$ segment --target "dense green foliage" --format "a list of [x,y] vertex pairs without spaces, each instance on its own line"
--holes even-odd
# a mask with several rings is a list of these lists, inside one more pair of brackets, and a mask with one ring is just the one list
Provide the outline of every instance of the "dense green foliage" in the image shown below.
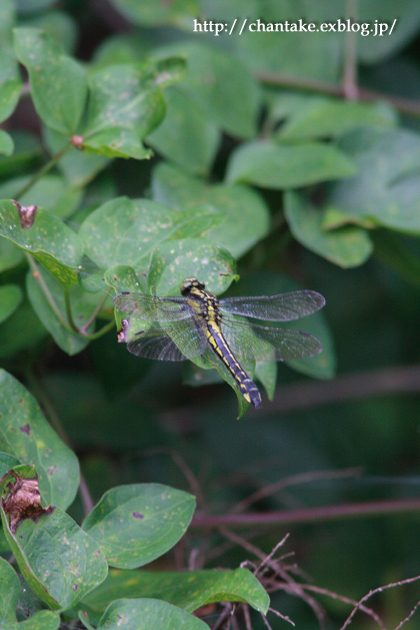
[[[372,589],[420,575],[418,543],[419,400],[408,393],[419,391],[420,236],[420,9],[414,0],[318,1],[111,0],[107,2],[3,0],[0,4],[0,427],[1,520],[0,541],[0,629],[53,630],[60,627],[134,628],[205,628],[232,619],[230,602],[237,602],[235,627],[260,628],[270,606],[306,630],[322,625],[326,609],[332,628],[341,628],[358,601]],[[112,298],[120,290],[176,297],[183,279],[198,276],[215,295],[270,295],[301,288],[317,290],[326,297],[326,309],[292,325],[318,336],[325,350],[315,358],[244,366],[262,387],[263,410],[250,410],[232,380],[217,362],[155,363],[132,356],[117,339],[123,314],[114,309]],[[410,613],[418,597],[409,585],[384,591],[378,608],[385,627],[393,628]],[[336,24],[350,14],[355,25],[370,24],[373,32],[280,32],[266,25],[305,22]],[[44,513],[32,493],[33,514],[11,512],[37,479]],[[374,613],[357,611],[358,628],[374,627]],[[290,536],[271,559],[266,556],[289,531]],[[285,627],[285,620],[268,615],[271,628]],[[279,558],[294,550],[297,559]],[[191,613],[203,606],[201,619]]]

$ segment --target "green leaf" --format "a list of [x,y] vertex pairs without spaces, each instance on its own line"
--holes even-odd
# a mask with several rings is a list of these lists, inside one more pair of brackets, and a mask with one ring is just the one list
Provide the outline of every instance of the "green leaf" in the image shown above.
[[146,268],[152,250],[163,241],[186,236],[198,236],[220,222],[222,217],[216,209],[200,207],[186,211],[176,212],[158,203],[145,199],[131,200],[125,197],[120,197],[103,204],[85,220],[79,232],[79,236],[84,242],[85,252],[102,270],[121,264],[130,265],[136,268]]
[[276,189],[284,189],[300,187],[324,181],[349,177],[357,173],[356,164],[341,151],[332,145],[323,143],[310,143],[290,146],[280,145],[270,142],[254,142],[244,144],[235,151],[230,160],[227,173],[227,181],[232,182],[241,181],[264,187]]
[[18,285],[9,284],[7,285],[0,286],[0,324],[4,321],[13,314],[13,313],[21,302],[23,298],[23,294],[22,291]]
[[24,577],[33,591],[54,610],[73,608],[79,600],[106,578],[108,568],[105,557],[97,543],[76,524],[74,520],[58,507],[50,514],[43,515],[35,522],[29,518],[20,523],[15,536],[10,531],[7,519],[1,507],[2,523],[9,543]]
[[20,584],[19,579],[14,569],[5,559],[0,557],[0,627],[5,630],[14,629],[14,623],[17,627],[16,608],[18,599],[20,592]]
[[140,597],[150,597],[164,600],[189,612],[193,611],[209,603],[224,601],[246,602],[256,610],[266,615],[269,604],[269,596],[254,575],[246,569],[241,568],[234,570],[210,570],[175,572],[119,571],[111,569],[105,581],[82,601],[96,612],[101,612],[117,597],[135,598]]
[[15,50],[18,58],[28,71],[31,89],[31,95],[37,112],[44,123],[48,126],[63,134],[70,135],[76,131],[84,111],[88,91],[86,74],[83,68],[72,58],[64,54],[52,38],[38,29],[26,28],[19,28],[14,31],[15,43]]
[[197,0],[173,0],[172,2],[163,4],[161,3],[156,4],[152,3],[148,0],[112,0],[113,6],[135,24],[151,26],[162,24],[167,24],[182,25],[187,18],[199,14],[199,5]]
[[[68,331],[52,308],[38,280],[29,269],[26,278],[26,286],[29,299],[33,308],[40,320],[62,350],[70,355],[78,354],[88,345],[90,340],[75,332]],[[84,291],[77,285],[73,285],[69,291],[69,299],[71,307],[73,320],[77,326],[82,327],[94,310],[96,305],[100,298]],[[42,275],[43,281],[66,323],[70,326],[66,310],[64,291],[60,284],[44,271]],[[94,331],[95,326],[92,322],[86,332],[90,334]]]
[[25,25],[41,30],[53,39],[64,51],[70,55],[75,50],[78,40],[78,27],[75,20],[69,13],[59,10],[52,9],[44,13],[37,12],[35,17],[25,23]]
[[36,259],[64,286],[69,286],[77,282],[77,271],[82,255],[82,249],[79,237],[58,218],[41,209],[37,210],[34,224],[29,228],[21,228],[18,211],[10,200],[0,200],[0,235],[13,242]]
[[344,133],[362,126],[387,127],[396,126],[397,120],[394,110],[386,103],[376,103],[372,104],[353,101],[344,101],[319,97],[307,97],[296,107],[290,113],[285,124],[279,130],[276,134],[276,138],[282,141],[336,137],[343,135]]
[[0,452],[0,478],[2,477],[15,466],[19,465],[19,460],[15,457],[9,454],[4,452]]
[[235,261],[229,252],[204,239],[187,238],[182,240],[168,241],[163,243],[155,249],[151,257],[147,281],[149,288],[155,288],[159,295],[179,295],[180,285],[187,277],[196,277],[206,283],[206,288],[209,292],[217,294],[226,290],[233,280],[236,273],[236,265]]
[[9,134],[2,130],[0,130],[0,153],[5,154],[3,155],[10,156],[13,152],[14,146],[12,138]]
[[50,610],[39,610],[33,615],[27,619],[19,623],[15,630],[57,630],[60,626],[60,617],[57,613]]
[[332,187],[325,201],[326,205],[333,205],[354,219],[374,219],[380,224],[389,228],[420,234],[420,134],[413,131],[400,129],[381,132],[371,129],[363,129],[347,135],[340,141],[340,146],[358,166],[358,174],[351,179],[337,183]]
[[[69,187],[61,176],[48,174],[41,178],[23,195],[19,196],[19,203],[24,206],[35,205],[46,209],[52,214],[61,218],[66,218],[72,214],[80,202],[83,192],[79,187]],[[22,188],[31,180],[30,176],[23,176],[9,179],[0,185],[0,198],[7,199],[15,199]]]
[[372,252],[372,243],[366,230],[356,226],[347,226],[328,231],[323,229],[323,211],[317,208],[303,195],[289,190],[285,195],[285,215],[290,229],[294,237],[304,246],[335,264],[345,268],[349,268],[361,265],[368,259]]
[[176,164],[192,173],[205,174],[209,169],[217,151],[220,139],[220,134],[214,123],[210,121],[200,106],[192,101],[190,95],[185,93],[180,87],[174,86],[165,91],[165,97],[167,108],[167,113],[162,123],[153,133],[148,136],[147,141],[155,150]]
[[132,484],[113,488],[106,493],[85,519],[82,525],[83,529],[99,543],[107,558],[108,563],[115,567],[133,569],[144,565],[158,558],[174,546],[184,534],[191,520],[195,507],[195,498],[188,493],[159,484]]
[[138,159],[143,159],[151,157],[151,151],[143,146],[142,140],[158,126],[165,114],[165,104],[161,89],[156,86],[155,66],[125,64],[110,66],[96,72],[90,77],[91,93],[86,124],[82,139],[82,147],[109,157],[132,157]]
[[256,378],[262,383],[266,391],[268,397],[271,401],[273,399],[275,391],[277,379],[277,373],[278,371],[276,362],[260,362],[256,364],[254,375],[255,379]]
[[96,630],[120,630],[121,623],[121,619],[123,619],[128,628],[136,628],[136,630],[149,630],[152,628],[158,630],[166,628],[188,630],[205,630],[209,627],[205,623],[196,617],[172,605],[162,601],[144,598],[131,600],[121,599],[117,600],[111,603],[102,616]]
[[177,209],[188,209],[200,204],[208,204],[223,213],[224,219],[222,223],[208,232],[208,239],[230,251],[235,258],[239,258],[269,232],[270,218],[268,209],[263,199],[256,191],[241,185],[227,184],[209,185],[201,179],[195,178],[168,164],[161,163],[154,169],[152,183],[153,197],[157,201]]
[[[0,48],[0,123],[9,118],[15,109],[20,97],[22,86],[22,82],[19,71],[18,65],[16,60],[7,50]],[[3,135],[8,135],[3,132]]]
[[252,138],[256,133],[256,123],[259,101],[259,93],[257,84],[247,65],[234,56],[201,43],[189,42],[184,42],[158,50],[158,54],[178,54],[186,57],[188,69],[186,78],[182,85],[187,91],[190,96],[207,114],[211,121],[229,134],[235,137]]
[[78,460],[74,454],[59,438],[45,419],[35,399],[19,382],[4,370],[0,370],[0,449],[18,458],[20,462],[35,466],[38,475],[40,492],[46,503],[58,506],[66,509],[72,502],[77,491],[79,480],[79,473]]

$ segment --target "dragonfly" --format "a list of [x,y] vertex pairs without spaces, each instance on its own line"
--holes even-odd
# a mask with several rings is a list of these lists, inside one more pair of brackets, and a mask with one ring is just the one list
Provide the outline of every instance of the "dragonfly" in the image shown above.
[[[205,284],[194,277],[184,280],[180,288],[181,297],[166,297],[126,292],[118,293],[114,298],[114,305],[125,314],[143,319],[151,325],[147,328],[135,333],[127,342],[128,351],[140,357],[166,361],[181,361],[202,356],[216,355],[233,377],[247,403],[251,403],[257,408],[261,406],[261,396],[258,388],[242,367],[239,361],[287,361],[315,356],[323,350],[319,340],[311,334],[292,329],[260,325],[252,320],[263,320],[267,322],[283,322],[296,320],[316,312],[325,305],[325,298],[313,290],[300,290],[270,296],[232,297],[219,299],[205,290]],[[122,341],[127,341],[127,335],[123,333]],[[129,329],[129,319],[123,321]]]

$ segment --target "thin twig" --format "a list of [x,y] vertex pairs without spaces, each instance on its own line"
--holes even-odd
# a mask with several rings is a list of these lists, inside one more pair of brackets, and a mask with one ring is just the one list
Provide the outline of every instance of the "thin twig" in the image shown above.
[[[293,88],[304,91],[319,93],[340,97],[344,96],[342,85],[331,83],[327,81],[317,79],[300,77],[277,72],[260,70],[256,74],[256,78],[263,83],[279,87]],[[401,113],[417,117],[420,117],[420,101],[391,95],[368,89],[359,87],[358,92],[358,96],[359,100],[367,102],[386,101]]]
[[58,162],[70,149],[73,146],[69,143],[64,149],[59,152],[54,156],[30,179],[28,183],[23,186],[19,192],[15,195],[15,199],[18,200],[41,178],[53,168]]
[[416,581],[420,580],[420,575],[415,577],[406,579],[398,582],[392,583],[386,585],[372,590],[359,601],[343,625],[340,630],[345,630],[350,624],[356,613],[360,608],[360,606],[374,595],[382,592],[391,588],[408,584],[412,583]]
[[228,513],[235,514],[243,512],[247,509],[254,503],[275,493],[287,487],[291,486],[315,481],[325,479],[336,479],[359,476],[363,473],[363,467],[355,467],[339,471],[331,471],[331,470],[302,473],[287,477],[266,486],[256,491],[245,499],[235,505]]
[[357,503],[348,503],[337,505],[304,508],[257,513],[239,514],[226,514],[216,515],[197,513],[193,518],[191,526],[198,528],[218,528],[222,527],[287,525],[297,523],[319,522],[360,517],[368,517],[407,512],[420,512],[420,499],[403,499],[372,501]]

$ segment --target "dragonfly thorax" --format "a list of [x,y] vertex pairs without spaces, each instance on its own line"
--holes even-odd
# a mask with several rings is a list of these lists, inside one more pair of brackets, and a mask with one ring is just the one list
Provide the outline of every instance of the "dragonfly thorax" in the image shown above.
[[205,290],[205,284],[197,279],[193,277],[185,279],[181,285],[180,289],[181,295],[185,297],[189,296],[192,291],[196,290],[200,292]]

